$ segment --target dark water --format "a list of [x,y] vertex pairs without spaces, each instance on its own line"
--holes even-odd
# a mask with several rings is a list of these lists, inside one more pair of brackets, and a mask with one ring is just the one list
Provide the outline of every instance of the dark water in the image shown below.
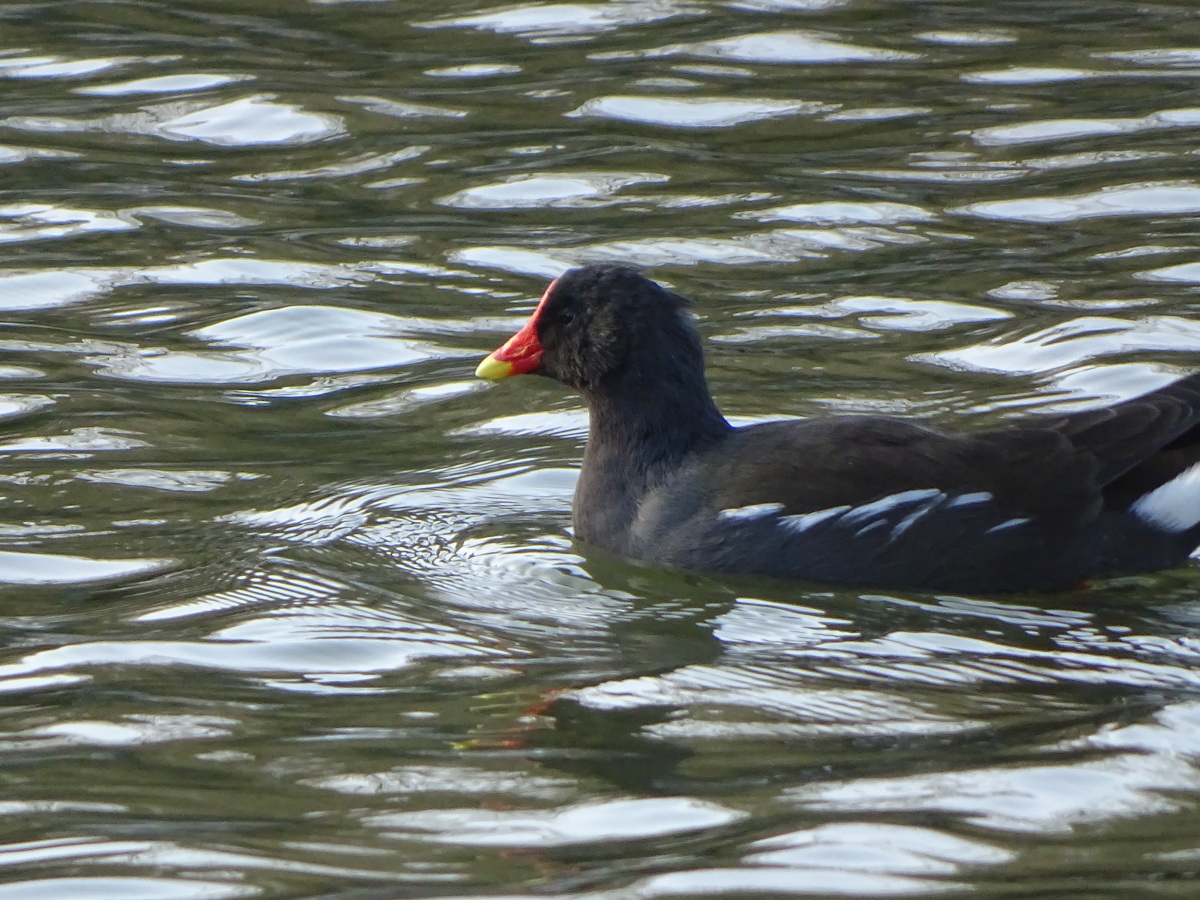
[[1200,8],[1189,2],[872,2],[868,0],[653,0],[567,5],[174,1],[9,3],[0,7],[0,479],[1,687],[0,900],[255,898],[877,896],[1200,897],[1200,572],[1195,567],[1052,597],[892,595],[656,572],[573,545],[566,528],[585,421],[577,399],[538,378],[482,385],[472,367],[522,322],[550,276],[582,260],[630,260],[699,302],[717,398],[736,420],[878,409],[968,427],[1135,394],[1200,365]]

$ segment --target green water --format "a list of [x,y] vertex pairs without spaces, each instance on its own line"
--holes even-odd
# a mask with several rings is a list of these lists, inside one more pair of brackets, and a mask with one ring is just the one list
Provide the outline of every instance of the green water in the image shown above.
[[735,421],[878,410],[965,428],[1132,396],[1200,365],[1199,17],[1192,3],[764,0],[527,5],[382,2],[54,2],[0,5],[0,701],[0,900],[445,897],[694,898],[753,896],[1195,897],[1200,858],[1200,584],[1196,567],[1051,597],[892,595],[658,572],[573,544],[567,526],[586,420],[578,399],[540,378],[481,384],[472,369],[525,319],[550,277],[581,261],[630,261],[697,301],[717,399]]

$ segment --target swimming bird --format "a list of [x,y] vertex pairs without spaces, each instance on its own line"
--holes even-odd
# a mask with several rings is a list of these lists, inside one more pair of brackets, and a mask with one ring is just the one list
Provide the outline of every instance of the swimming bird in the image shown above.
[[626,266],[594,265],[568,271],[549,284],[527,325],[479,364],[476,375],[492,380],[523,373],[546,375],[583,395],[591,423],[572,509],[575,538],[618,554],[671,568],[714,573],[748,573],[883,588],[991,592],[1064,590],[1092,578],[1178,567],[1200,544],[1200,373],[1118,404],[1060,415],[1037,415],[1011,427],[971,432],[946,431],[905,418],[853,414],[732,427],[718,410],[705,379],[702,343],[687,300]]

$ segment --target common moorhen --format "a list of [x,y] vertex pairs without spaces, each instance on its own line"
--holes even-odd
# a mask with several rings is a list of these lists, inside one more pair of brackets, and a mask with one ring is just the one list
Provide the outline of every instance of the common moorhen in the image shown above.
[[987,592],[1067,589],[1090,577],[1157,570],[1182,564],[1200,542],[1200,374],[1185,377],[1159,390],[1114,405],[1057,416],[1039,416],[1022,425],[972,433],[951,433],[890,416],[856,415],[731,427],[716,407],[705,380],[702,345],[686,300],[628,267],[598,264],[572,270],[551,282],[527,325],[479,365],[477,375],[491,380],[525,372],[546,375],[581,393],[590,413],[590,431],[574,501],[575,537],[622,555],[682,569],[722,573],[751,573],[880,587]]

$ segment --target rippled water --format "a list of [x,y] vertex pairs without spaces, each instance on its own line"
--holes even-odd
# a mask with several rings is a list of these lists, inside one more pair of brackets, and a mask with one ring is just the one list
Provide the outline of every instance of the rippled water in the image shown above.
[[0,428],[0,593],[3,597],[0,900],[233,898],[891,896],[1195,897],[1200,860],[1200,584],[1196,567],[1055,596],[878,595],[801,584],[688,577],[615,560],[569,540],[569,503],[587,420],[576,397],[538,378],[483,385],[472,367],[523,321],[549,277],[580,261],[627,260],[697,300],[717,399],[735,421],[867,410],[906,414],[967,428],[1134,395],[1200,366],[1200,100],[1200,20],[1188,2],[876,2],[872,0],[677,0],[536,4],[181,0],[168,4],[37,2],[0,5]]

